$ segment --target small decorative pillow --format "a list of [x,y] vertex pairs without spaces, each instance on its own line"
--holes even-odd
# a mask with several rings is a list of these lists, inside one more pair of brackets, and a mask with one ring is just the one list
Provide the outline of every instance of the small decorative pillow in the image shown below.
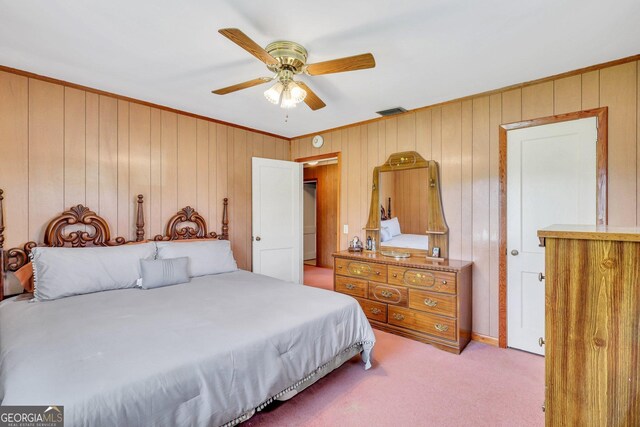
[[388,227],[381,227],[380,232],[381,242],[385,242],[391,240],[392,238],[391,232],[390,232]]
[[33,270],[33,266],[31,262],[28,262],[14,273],[15,277],[20,283],[23,287],[25,291],[29,293],[33,292],[34,288]]
[[198,241],[179,242],[181,241],[156,242],[157,248],[157,259],[165,259],[185,257],[189,258],[189,277],[194,277],[231,272],[238,270],[237,264],[232,253],[230,242],[226,240],[220,240],[205,239]]
[[140,260],[140,264],[142,276],[140,286],[144,289],[150,289],[177,284],[186,283],[190,281],[188,270],[188,266],[189,258],[185,257],[179,258],[151,260],[145,259]]
[[115,289],[134,288],[141,276],[140,269],[140,259],[154,259],[156,250],[153,242],[140,244],[109,247],[72,248],[60,247],[37,247],[33,249],[31,254],[35,281],[35,289],[34,296],[37,301],[53,300],[65,297]]
[[381,227],[387,227],[390,231],[392,238],[401,234],[401,231],[399,221],[397,217],[385,221],[381,221]]

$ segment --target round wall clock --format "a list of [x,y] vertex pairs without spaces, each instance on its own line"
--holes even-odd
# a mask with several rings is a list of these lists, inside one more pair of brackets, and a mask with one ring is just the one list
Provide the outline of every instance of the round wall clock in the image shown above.
[[321,148],[323,146],[324,142],[324,140],[322,136],[321,135],[317,135],[313,137],[312,142],[313,147],[317,148]]

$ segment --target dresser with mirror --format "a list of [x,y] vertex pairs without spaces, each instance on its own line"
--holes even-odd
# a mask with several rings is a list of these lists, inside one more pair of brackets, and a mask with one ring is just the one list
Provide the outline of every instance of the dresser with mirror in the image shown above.
[[438,163],[421,157],[417,152],[393,153],[384,164],[374,168],[371,187],[372,195],[368,220],[363,232],[366,251],[358,252],[342,251],[334,254],[334,290],[355,297],[373,326],[379,329],[427,343],[448,351],[459,354],[470,341],[471,333],[472,262],[449,259],[449,231],[443,210]]

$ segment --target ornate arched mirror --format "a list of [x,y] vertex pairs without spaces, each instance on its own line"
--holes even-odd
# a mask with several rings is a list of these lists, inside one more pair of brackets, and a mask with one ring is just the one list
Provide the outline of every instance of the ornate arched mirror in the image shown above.
[[392,256],[424,256],[435,261],[448,259],[449,230],[445,220],[442,203],[438,162],[431,160],[426,160],[415,151],[393,153],[384,164],[375,168],[373,172],[371,205],[368,222],[365,228],[367,240],[370,238],[378,252]]

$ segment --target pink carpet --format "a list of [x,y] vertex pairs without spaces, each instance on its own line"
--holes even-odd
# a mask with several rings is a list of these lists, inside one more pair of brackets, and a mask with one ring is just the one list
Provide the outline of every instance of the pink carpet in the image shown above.
[[[353,359],[299,395],[286,402],[275,404],[258,413],[244,425],[251,426],[460,426],[464,425],[485,426],[544,426],[544,415],[541,408],[544,397],[544,358],[523,352],[500,349],[472,341],[461,355],[453,355],[418,342],[375,330],[377,341],[374,351],[374,366],[366,372],[358,358]],[[305,284],[331,289],[332,271],[313,267],[305,267]]]

